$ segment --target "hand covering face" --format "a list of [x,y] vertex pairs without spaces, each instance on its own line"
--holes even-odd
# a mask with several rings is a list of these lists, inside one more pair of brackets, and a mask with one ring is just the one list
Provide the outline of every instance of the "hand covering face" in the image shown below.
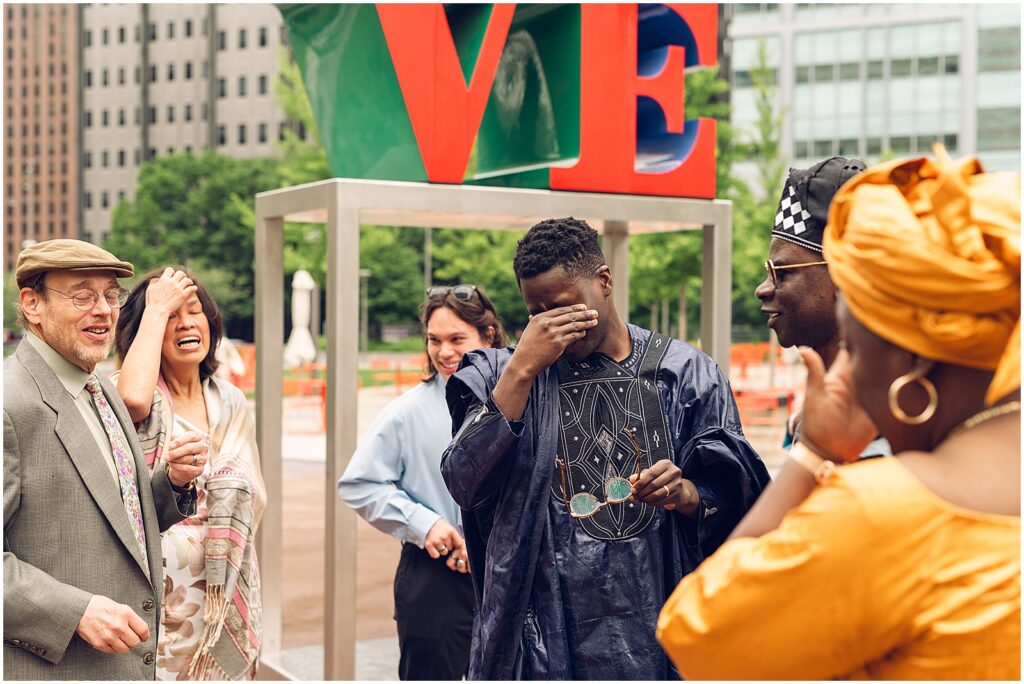
[[975,156],[954,163],[940,145],[935,146],[935,159],[898,160],[873,167],[851,179],[833,199],[823,249],[833,279],[857,320],[882,338],[923,357],[964,366],[997,371],[985,398],[991,404],[1020,386],[1020,174],[1016,173],[984,173]]

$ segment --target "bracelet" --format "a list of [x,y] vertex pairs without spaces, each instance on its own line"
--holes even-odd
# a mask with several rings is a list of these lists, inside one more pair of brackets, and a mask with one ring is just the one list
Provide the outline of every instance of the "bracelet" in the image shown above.
[[823,458],[814,452],[803,443],[798,442],[789,450],[789,457],[806,470],[813,476],[817,484],[824,484],[828,481],[837,466],[833,461]]

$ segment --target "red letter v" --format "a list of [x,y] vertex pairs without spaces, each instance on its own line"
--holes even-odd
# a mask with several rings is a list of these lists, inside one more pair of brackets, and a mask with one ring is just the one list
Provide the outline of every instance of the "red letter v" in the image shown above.
[[497,4],[493,7],[468,89],[443,6],[439,4],[406,5],[380,3],[377,10],[428,178],[432,182],[462,183],[475,137],[476,137],[515,10],[515,4]]

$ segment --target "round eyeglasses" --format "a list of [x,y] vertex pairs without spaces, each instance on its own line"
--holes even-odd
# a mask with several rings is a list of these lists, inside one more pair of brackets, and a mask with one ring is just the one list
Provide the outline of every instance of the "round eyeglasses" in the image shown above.
[[823,265],[827,265],[827,261],[821,261],[787,265],[775,265],[772,260],[767,260],[763,263],[773,287],[777,287],[778,281],[777,271],[781,271]]
[[[605,501],[599,501],[596,496],[588,492],[581,492],[574,495],[570,500],[567,496],[566,479],[566,469],[564,459],[555,459],[561,469],[563,499],[570,517],[578,519],[591,517],[597,514],[601,509],[610,504],[619,504],[628,500],[632,493],[632,486],[628,479],[615,474],[610,461],[606,466],[604,487]],[[633,446],[636,455],[637,465],[636,474],[638,477],[642,469],[641,460],[642,454],[634,434],[635,430],[622,428],[622,432],[626,434]]]
[[448,295],[450,293],[454,295],[456,299],[463,301],[468,301],[477,293],[477,285],[462,284],[452,286],[437,286],[431,287],[426,290],[427,297],[430,298]]
[[71,300],[74,307],[79,310],[86,311],[91,310],[102,296],[111,309],[118,309],[122,307],[131,293],[127,290],[119,287],[109,289],[102,293],[84,289],[68,293],[45,286],[47,290],[53,291]]

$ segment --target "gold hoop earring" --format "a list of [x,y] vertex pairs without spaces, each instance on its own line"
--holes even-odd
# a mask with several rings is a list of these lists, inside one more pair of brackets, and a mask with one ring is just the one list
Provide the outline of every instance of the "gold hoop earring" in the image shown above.
[[[889,410],[896,419],[905,424],[914,426],[922,424],[931,419],[936,412],[939,400],[938,393],[933,383],[918,371],[911,371],[895,379],[890,386],[888,393]],[[910,416],[899,406],[899,393],[904,387],[913,382],[919,383],[929,396],[929,402],[923,412],[916,416]]]

